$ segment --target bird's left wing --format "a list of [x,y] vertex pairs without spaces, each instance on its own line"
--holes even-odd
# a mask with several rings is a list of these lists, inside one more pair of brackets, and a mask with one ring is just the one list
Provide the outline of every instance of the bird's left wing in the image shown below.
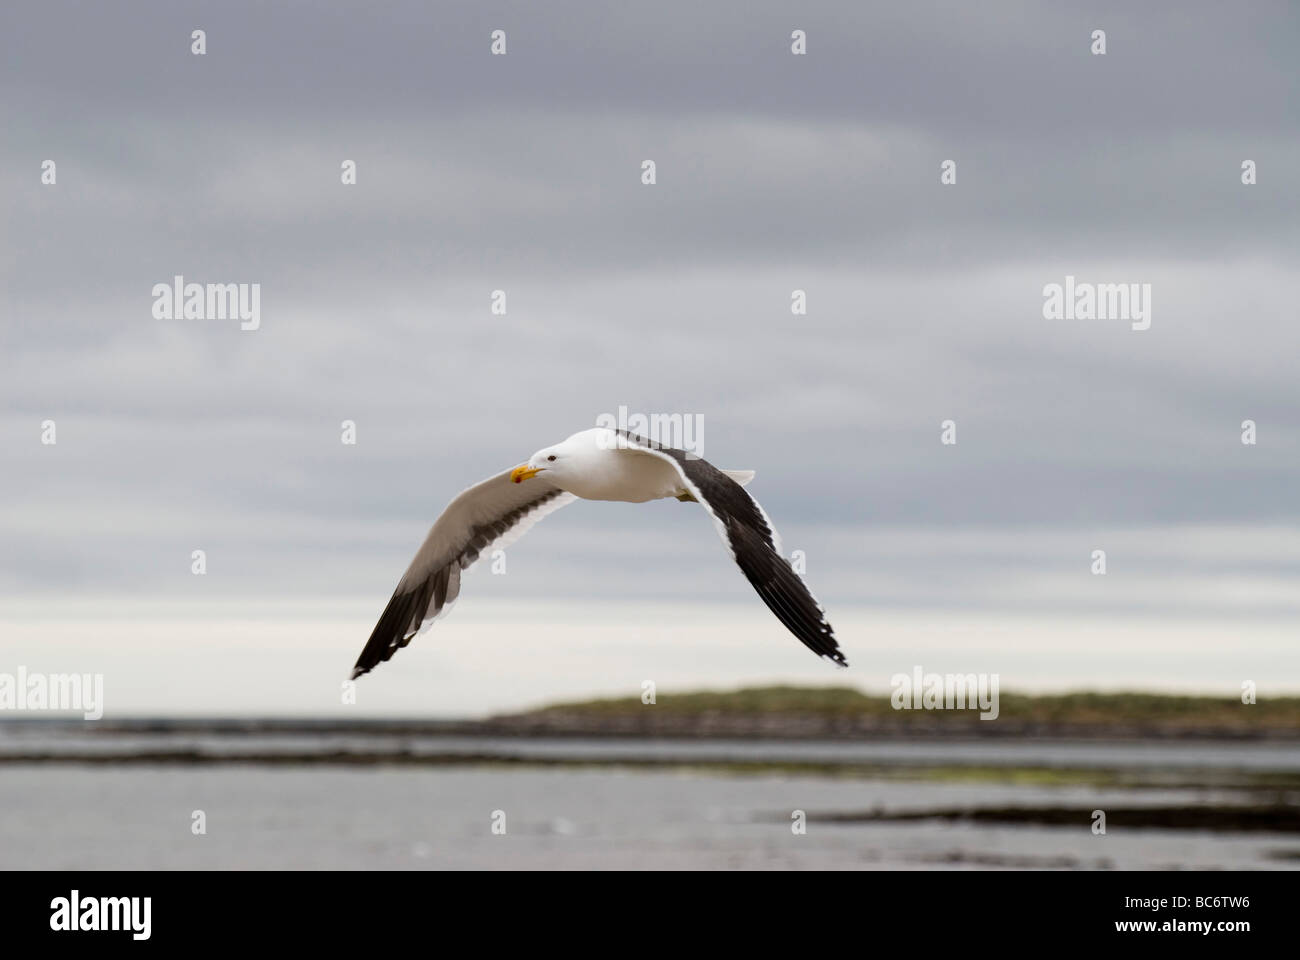
[[721,538],[746,577],[773,614],[810,650],[842,667],[848,665],[822,607],[782,553],[780,538],[763,508],[730,476],[706,461],[619,428],[617,433],[632,455],[652,455],[670,463],[676,468],[684,487],[711,515]]
[[433,526],[395,590],[351,672],[353,680],[389,658],[441,614],[449,611],[460,591],[460,572],[470,567],[482,553],[511,543],[546,515],[577,499],[549,483],[542,474],[526,484],[513,483],[509,470],[468,488],[452,500]]

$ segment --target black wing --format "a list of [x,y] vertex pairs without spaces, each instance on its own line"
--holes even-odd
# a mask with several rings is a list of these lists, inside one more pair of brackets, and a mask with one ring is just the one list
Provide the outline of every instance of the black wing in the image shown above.
[[634,449],[670,460],[681,475],[685,486],[711,513],[723,539],[743,573],[771,611],[809,649],[841,666],[848,665],[822,607],[780,551],[780,539],[762,508],[740,485],[707,461],[647,439],[625,430],[617,430],[618,434]]

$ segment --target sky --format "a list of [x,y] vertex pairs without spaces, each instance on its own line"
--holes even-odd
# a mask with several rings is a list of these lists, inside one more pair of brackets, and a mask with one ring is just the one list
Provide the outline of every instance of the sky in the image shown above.
[[[507,550],[505,575],[478,570],[451,615],[360,685],[357,711],[470,715],[579,695],[636,693],[647,676],[681,687],[800,681],[884,688],[895,669],[1001,671],[1003,688],[1143,687],[1235,692],[1242,679],[1300,692],[1299,388],[1300,170],[1300,14],[1292,4],[833,4],[67,3],[6,3],[0,15],[0,545],[0,669],[103,670],[111,711],[322,712],[338,708],[338,686],[431,521],[457,491],[616,411],[680,414],[704,425],[703,456],[721,467],[757,470],[752,490],[805,565],[853,666],[842,673],[815,659],[766,614],[695,505],[576,503]],[[198,283],[260,284],[260,323],[155,316],[153,287],[179,275]],[[1044,286],[1067,280],[1149,288],[1150,329],[1119,319],[1045,319]]]

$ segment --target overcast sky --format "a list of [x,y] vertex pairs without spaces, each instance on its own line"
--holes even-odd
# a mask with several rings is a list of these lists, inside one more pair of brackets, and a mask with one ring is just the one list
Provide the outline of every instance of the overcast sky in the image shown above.
[[[832,614],[863,618],[885,609],[961,617],[1114,618],[1140,637],[1145,624],[1212,617],[1250,631],[1300,625],[1300,326],[1295,297],[1300,280],[1300,13],[1289,3],[1024,4],[672,3],[95,4],[7,3],[0,14],[0,445],[0,595],[10,599],[0,659],[36,665],[58,645],[40,624],[126,604],[143,620],[166,601],[178,644],[214,618],[255,619],[270,601],[308,609],[326,597],[356,602],[344,631],[319,657],[325,675],[343,674],[432,519],[456,491],[619,409],[703,417],[705,457],[721,467],[757,469],[753,486]],[[478,576],[451,617],[379,673],[441,669],[474,638],[457,620],[471,603],[567,602],[575,626],[594,597],[654,614],[679,601],[757,606],[698,507],[666,502],[640,506],[580,503],[552,517],[509,552],[506,577]],[[1151,329],[1135,332],[1127,320],[1044,320],[1043,288],[1070,275],[1087,282],[1151,284]],[[260,330],[226,320],[155,319],[151,289],[179,274],[191,281],[261,284]],[[821,666],[773,621],[744,628],[771,631],[766,677],[800,676]],[[844,641],[863,685],[881,685],[867,630]],[[1113,663],[1114,682],[1156,683]],[[207,551],[207,576],[191,575],[192,550]],[[1096,549],[1108,551],[1105,579],[1089,572]],[[792,290],[807,291],[807,315],[791,314]],[[340,421],[357,423],[357,444],[340,443]],[[506,31],[507,55],[489,52],[494,29]],[[794,29],[807,32],[807,55],[791,55]],[[507,291],[507,315],[489,311],[495,289]],[[207,54],[191,54],[192,30],[206,31]],[[42,421],[56,421],[57,445],[41,444]],[[340,183],[342,161],[356,161],[357,184]],[[1258,443],[1241,444],[1244,419],[1257,422]],[[1106,30],[1106,55],[1091,53],[1093,30]],[[1255,161],[1258,183],[1242,185],[1242,161]],[[956,184],[940,184],[943,161],[956,161]],[[946,419],[956,421],[957,444],[939,442]],[[56,161],[57,183],[41,183],[43,161]],[[642,184],[642,161],[656,162],[657,183]],[[152,669],[145,652],[119,670]],[[202,648],[219,665],[222,640]]]

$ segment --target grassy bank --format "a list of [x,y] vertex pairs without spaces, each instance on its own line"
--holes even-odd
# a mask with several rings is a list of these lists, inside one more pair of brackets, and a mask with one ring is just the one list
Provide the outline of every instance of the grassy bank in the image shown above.
[[660,692],[654,704],[645,704],[637,697],[556,704],[509,719],[519,723],[554,729],[615,728],[645,732],[727,728],[767,731],[784,726],[792,731],[848,734],[880,732],[951,733],[994,736],[1012,734],[1061,735],[1300,737],[1300,697],[1262,699],[1254,704],[1243,704],[1239,698],[1171,695],[1134,692],[1031,695],[1001,692],[997,720],[980,720],[979,710],[895,710],[888,695],[871,695],[852,688],[773,686],[728,691]]

